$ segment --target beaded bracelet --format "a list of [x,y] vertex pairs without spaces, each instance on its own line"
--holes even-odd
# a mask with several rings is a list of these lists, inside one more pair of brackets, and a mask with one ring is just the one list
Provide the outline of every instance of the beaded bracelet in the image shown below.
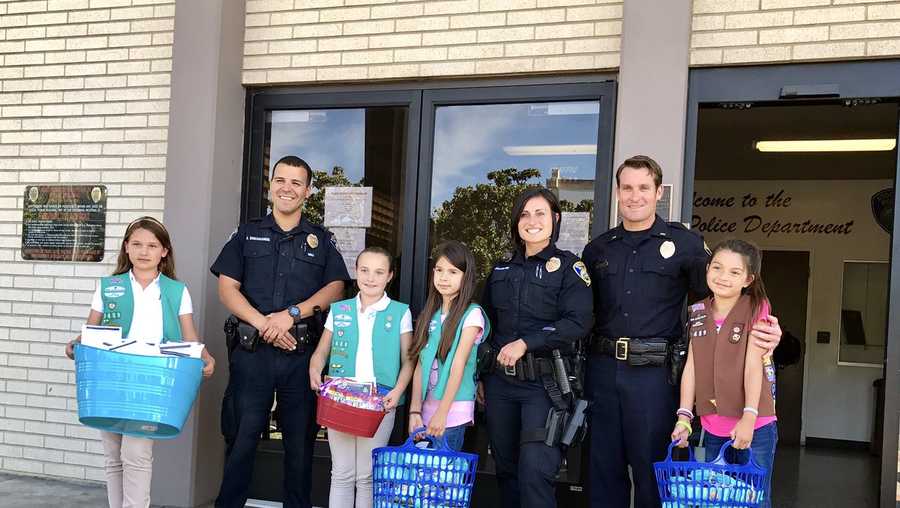
[[694,414],[689,409],[683,408],[679,408],[676,412],[677,417],[678,416],[684,416],[690,420],[694,420]]

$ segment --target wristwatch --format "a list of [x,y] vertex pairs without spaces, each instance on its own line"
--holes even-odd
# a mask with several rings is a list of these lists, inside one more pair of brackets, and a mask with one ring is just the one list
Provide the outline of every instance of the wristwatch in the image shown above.
[[295,323],[300,319],[301,313],[300,308],[294,305],[288,306],[288,310],[289,314],[293,319],[294,323]]

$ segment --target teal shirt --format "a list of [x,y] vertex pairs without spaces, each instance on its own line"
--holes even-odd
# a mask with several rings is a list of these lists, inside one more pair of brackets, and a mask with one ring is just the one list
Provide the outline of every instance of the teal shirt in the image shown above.
[[[401,333],[401,324],[403,317],[408,310],[408,305],[391,299],[384,310],[377,311],[372,331],[372,349],[373,369],[378,384],[392,388],[396,386],[402,363],[403,354],[400,337]],[[354,377],[359,340],[357,297],[333,303],[330,308],[333,329],[329,365],[329,375],[333,377]]]
[[[129,273],[101,278],[101,297],[103,308],[103,316],[101,324],[105,326],[118,326],[122,328],[122,337],[128,337],[134,313],[134,297]],[[178,312],[180,308],[185,284],[179,281],[171,279],[159,273],[160,298],[162,307],[163,325],[163,341],[182,341],[182,335]]]
[[[469,314],[474,311],[481,312],[484,322],[483,337],[489,336],[490,324],[485,311],[478,304],[471,304],[461,318],[456,331],[454,342],[447,356],[447,361],[439,363],[438,380],[433,397],[439,400],[443,398],[446,387],[465,321]],[[429,336],[427,344],[420,354],[422,382],[422,400],[427,397],[431,367],[437,357],[437,353],[441,338],[442,325],[441,312],[439,309],[432,318],[429,324]],[[475,400],[476,383],[475,379],[477,348],[473,346],[465,365],[462,381],[454,399],[456,401],[470,401]]]

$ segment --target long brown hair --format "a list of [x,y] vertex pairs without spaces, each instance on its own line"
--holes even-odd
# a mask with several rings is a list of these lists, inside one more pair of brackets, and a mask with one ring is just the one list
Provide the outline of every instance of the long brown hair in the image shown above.
[[742,289],[742,294],[746,294],[750,296],[753,320],[756,320],[764,302],[768,302],[768,298],[761,275],[761,269],[762,253],[758,246],[751,242],[738,239],[731,238],[719,242],[712,251],[710,260],[720,251],[727,250],[740,255],[743,260],[747,274],[754,278],[748,287]]
[[174,252],[170,237],[164,225],[156,219],[148,216],[144,216],[135,220],[128,225],[121,245],[117,261],[117,265],[112,275],[118,275],[126,273],[131,270],[133,266],[126,251],[126,246],[132,234],[139,229],[143,229],[152,233],[160,243],[163,248],[167,250],[167,255],[161,258],[158,268],[159,272],[172,279],[176,279]]
[[[436,263],[442,257],[463,273],[459,292],[452,302],[447,316],[442,325],[441,339],[438,347],[437,356],[441,362],[445,362],[455,339],[457,328],[472,300],[475,290],[475,273],[477,268],[473,254],[467,246],[460,242],[451,240],[442,243],[436,248],[432,257]],[[429,291],[425,305],[419,316],[415,330],[413,343],[410,349],[410,357],[415,360],[428,343],[430,323],[434,315],[442,307],[443,299],[434,284],[434,270],[432,270],[429,280]]]

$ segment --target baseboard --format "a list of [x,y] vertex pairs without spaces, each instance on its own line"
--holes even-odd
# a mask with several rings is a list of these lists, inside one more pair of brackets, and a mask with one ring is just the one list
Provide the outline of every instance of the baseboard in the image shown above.
[[839,449],[863,451],[868,451],[871,445],[870,442],[864,441],[843,440],[839,439],[823,438],[813,437],[807,436],[805,442],[806,447]]

